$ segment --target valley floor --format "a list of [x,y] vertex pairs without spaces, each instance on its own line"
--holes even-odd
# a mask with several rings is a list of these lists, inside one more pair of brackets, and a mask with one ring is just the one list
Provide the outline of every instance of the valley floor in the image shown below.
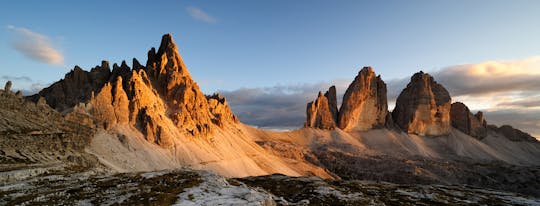
[[45,174],[17,181],[5,182],[0,183],[0,205],[540,205],[540,199],[512,193],[463,186],[425,185],[401,185],[384,182],[331,180],[324,180],[317,177],[291,177],[280,175],[228,179],[206,171],[198,171],[186,169],[149,172],[129,173],[121,173],[112,175],[94,174],[86,172],[68,173],[62,172]]

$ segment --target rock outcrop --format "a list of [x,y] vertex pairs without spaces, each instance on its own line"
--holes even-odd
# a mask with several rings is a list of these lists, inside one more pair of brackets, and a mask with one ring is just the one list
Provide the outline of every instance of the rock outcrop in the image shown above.
[[338,126],[345,131],[362,131],[374,128],[385,126],[388,111],[386,89],[386,85],[380,77],[376,75],[371,67],[364,67],[358,74],[349,86],[344,95],[342,105],[339,111]]
[[494,125],[489,125],[488,127],[489,129],[498,133],[502,135],[508,139],[512,141],[523,141],[534,142],[538,142],[538,140],[534,137],[529,134],[524,132],[509,125],[504,125],[500,127],[498,127]]
[[[47,169],[38,169],[40,166],[48,168],[48,165],[59,165],[65,163],[69,163],[70,167],[75,165],[79,168],[93,166],[97,161],[91,155],[82,153],[86,146],[88,146],[95,131],[94,129],[85,124],[85,118],[80,118],[73,120],[52,109],[52,108],[45,104],[31,102],[16,93],[11,92],[7,93],[2,92],[8,90],[0,90],[0,168],[2,171],[0,177],[2,183],[8,182],[18,178],[25,178],[51,171]],[[5,174],[6,168],[18,168],[15,170],[7,170],[15,173]],[[62,168],[54,166],[55,170]]]
[[304,127],[311,127],[323,129],[333,129],[337,127],[346,131],[364,131],[370,129],[383,127],[387,124],[388,114],[387,106],[386,85],[379,76],[376,76],[371,67],[364,67],[358,74],[349,86],[344,95],[342,105],[338,111],[337,103],[336,90],[335,86],[330,87],[323,97],[320,91],[316,101],[308,103],[306,111],[308,116]]
[[451,115],[451,125],[455,128],[470,136],[474,137],[478,139],[484,139],[487,135],[487,125],[485,120],[481,111],[477,112],[474,116],[470,111],[468,107],[464,104],[460,102],[456,102],[451,105],[450,117]]
[[218,126],[222,126],[228,121],[238,122],[237,118],[231,111],[226,100],[222,95],[218,93],[214,93],[213,95],[207,96],[206,97],[208,101],[209,109],[211,114],[213,114],[215,118],[212,119],[212,122]]
[[4,91],[6,94],[10,94],[11,91],[12,83],[11,81],[7,81],[5,84],[4,89]]
[[333,85],[326,91],[324,96],[326,97],[328,101],[328,105],[333,119],[337,124],[339,112],[337,104],[337,94],[336,87]]
[[395,108],[392,113],[393,119],[398,126],[405,132],[425,136],[436,136],[449,134],[451,127],[450,115],[451,103],[451,98],[448,92],[443,86],[439,84],[427,73],[420,72],[413,75],[410,82],[404,90],[400,94],[397,99]]
[[[153,48],[149,51],[146,69],[149,76],[157,85],[157,91],[164,97],[164,101],[167,105],[167,114],[177,127],[183,129],[183,133],[193,136],[206,135],[210,133],[212,124],[221,124],[226,121],[237,121],[224,100],[219,98],[207,98],[200,90],[198,86],[193,80],[183,62],[176,45],[173,41],[172,36],[167,34],[163,36],[160,47],[156,54]],[[216,107],[217,103],[222,104],[224,107]],[[210,108],[209,101],[212,101],[213,108]]]
[[46,101],[50,106],[58,111],[63,112],[73,107],[81,102],[89,102],[92,93],[97,93],[109,80],[111,74],[108,62],[106,61],[102,61],[101,66],[97,66],[89,72],[82,69],[78,66],[75,66],[74,69],[67,73],[63,79],[42,90],[38,94],[28,97],[36,103],[40,96],[45,98]]
[[59,111],[66,111],[81,103],[87,103],[86,110],[94,116],[95,124],[108,130],[120,124],[130,125],[138,129],[148,141],[167,147],[172,145],[173,139],[183,136],[192,137],[205,137],[211,134],[218,127],[222,127],[227,124],[239,122],[232,113],[225,99],[218,94],[210,96],[205,96],[191,77],[170,34],[163,35],[161,44],[157,52],[152,48],[148,53],[148,60],[145,68],[137,60],[133,58],[133,70],[123,61],[120,66],[114,64],[111,72],[107,61],[103,61],[101,66],[97,66],[89,72],[83,70],[77,66],[61,80],[44,89],[37,95],[31,98],[37,101],[42,95],[49,105]]
[[308,103],[306,111],[307,115],[307,119],[304,127],[310,127],[324,129],[332,129],[336,128],[337,117],[338,113],[336,95],[336,91],[335,86],[331,86],[324,96],[320,91],[316,100]]

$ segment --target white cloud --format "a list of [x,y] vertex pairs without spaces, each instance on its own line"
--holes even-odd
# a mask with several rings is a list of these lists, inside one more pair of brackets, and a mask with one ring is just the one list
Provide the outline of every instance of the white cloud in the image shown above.
[[448,67],[434,73],[435,78],[449,89],[452,95],[475,95],[498,94],[507,92],[526,91],[540,91],[540,55],[518,60],[506,61],[488,61],[483,63],[459,65]]
[[212,24],[217,22],[217,20],[213,17],[208,14],[199,8],[191,6],[190,6],[186,8],[186,9],[189,15],[195,19],[203,22]]
[[49,38],[45,35],[34,32],[26,28],[16,27],[12,25],[8,25],[6,28],[9,30],[15,31],[17,35],[15,39],[12,43],[14,49],[26,56],[32,59],[49,64],[58,65],[62,65],[64,62],[64,57],[62,53],[57,49],[53,45]]

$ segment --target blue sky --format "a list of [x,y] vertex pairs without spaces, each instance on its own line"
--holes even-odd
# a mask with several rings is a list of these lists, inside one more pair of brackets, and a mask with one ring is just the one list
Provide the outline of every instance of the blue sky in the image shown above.
[[[192,75],[206,93],[217,91],[235,91],[248,88],[261,88],[268,93],[268,88],[279,88],[292,89],[300,87],[344,82],[350,82],[362,66],[370,65],[388,82],[398,82],[419,70],[437,73],[455,65],[478,64],[493,61],[519,61],[540,55],[540,1],[342,1],[177,1],[16,1],[4,2],[0,9],[0,75],[2,83],[8,78],[14,80],[14,88],[29,90],[41,87],[57,80],[76,65],[88,70],[103,60],[120,63],[124,58],[130,63],[133,57],[144,63],[148,49],[159,46],[161,35],[171,32]],[[32,57],[32,51],[16,45],[27,43],[28,34],[37,34],[44,38],[41,46],[54,49],[62,59],[46,60],[52,56]],[[463,99],[469,99],[474,108],[495,110],[495,106],[486,106],[486,99],[472,99],[463,93]],[[535,74],[539,67],[526,67],[521,74]]]
[[[146,1],[52,1],[45,3],[41,1],[13,1],[0,7],[0,26],[5,27],[0,31],[2,64],[0,75],[26,76],[44,83],[55,81],[76,64],[88,70],[104,59],[116,62],[134,57],[144,62],[148,48],[159,45],[161,34],[172,33],[191,72],[206,93],[215,90],[297,83],[327,81],[331,79],[350,78],[364,65],[371,65],[386,79],[399,78],[410,75],[419,69],[436,70],[449,65],[479,62],[496,59],[514,59],[536,55],[540,50],[540,1],[515,1],[510,4],[506,1],[294,1],[229,1],[225,2],[205,1],[157,1],[151,4]],[[27,29],[48,36],[53,43],[65,56],[65,65],[51,66],[25,57],[11,48],[10,43],[14,32],[4,28],[9,25]],[[193,18],[187,9],[191,7],[198,8],[216,21],[209,23]]]

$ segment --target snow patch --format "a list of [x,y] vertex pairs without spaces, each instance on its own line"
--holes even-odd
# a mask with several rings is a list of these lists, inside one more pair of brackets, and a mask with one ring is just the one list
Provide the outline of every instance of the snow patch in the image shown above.
[[187,190],[179,195],[179,199],[175,205],[182,206],[214,205],[240,205],[259,206],[276,205],[273,200],[274,196],[262,190],[250,188],[241,182],[237,185],[232,185],[223,177],[221,177],[209,172],[203,172],[200,174],[204,182],[193,188]]

